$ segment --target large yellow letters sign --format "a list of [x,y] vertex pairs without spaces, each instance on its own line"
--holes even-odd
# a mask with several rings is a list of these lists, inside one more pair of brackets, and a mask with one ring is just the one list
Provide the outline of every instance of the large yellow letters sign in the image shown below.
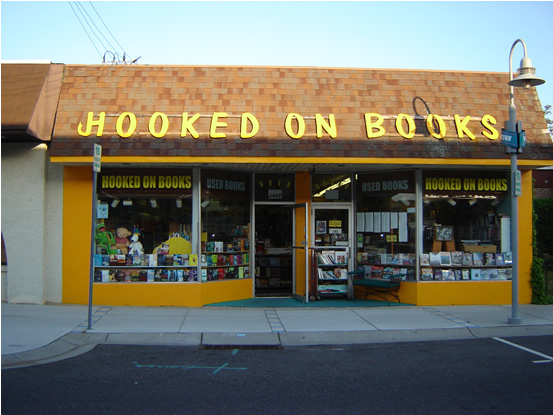
[[[297,140],[304,137],[307,127],[306,118],[315,119],[316,138],[321,138],[326,134],[333,139],[338,136],[338,129],[334,114],[330,114],[325,118],[322,114],[317,114],[313,117],[305,117],[297,113],[289,113],[284,122],[284,131],[291,138]],[[80,136],[87,137],[91,135],[94,127],[96,129],[96,136],[101,137],[104,131],[106,112],[101,112],[95,117],[94,112],[88,112],[85,127],[82,123],[78,124],[77,131]],[[171,126],[169,118],[165,113],[155,112],[150,117],[148,123],[148,131],[151,136],[159,139],[166,136]],[[115,132],[122,138],[130,138],[137,130],[137,116],[131,112],[125,112],[119,115],[115,123]],[[228,119],[230,115],[225,112],[213,112],[210,117],[209,137],[213,139],[223,139],[227,137]],[[372,139],[381,137],[385,135],[384,118],[380,113],[365,113],[364,118],[367,138]],[[416,125],[412,116],[401,112],[396,116],[387,116],[388,119],[395,118],[395,131],[402,137],[409,139],[416,135]],[[240,118],[240,138],[247,139],[255,137],[260,132],[260,123],[252,113],[241,113]],[[443,139],[447,133],[447,128],[443,117],[436,114],[429,114],[426,118],[426,129],[431,136],[437,139]],[[197,113],[191,116],[187,112],[183,112],[180,121],[180,137],[185,138],[190,134],[195,140],[201,136],[193,125],[202,117],[207,117]],[[470,114],[463,117],[456,113],[453,118],[457,137],[461,138],[468,137],[471,141],[476,139],[473,126],[469,126],[471,119]],[[497,140],[499,136],[498,130],[494,126],[497,120],[492,116],[486,113],[481,119],[482,135],[490,140]]]

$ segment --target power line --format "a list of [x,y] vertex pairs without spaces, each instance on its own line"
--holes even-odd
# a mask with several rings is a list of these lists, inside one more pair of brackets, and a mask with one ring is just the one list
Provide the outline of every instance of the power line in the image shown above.
[[81,25],[86,34],[89,39],[100,56],[102,56],[101,52],[99,51],[94,42],[88,33],[85,27],[81,21],[78,15],[71,4],[71,2],[69,2],[69,4],[73,11],[77,19]]
[[[78,2],[75,2],[75,8],[69,1],[69,4],[87,36],[95,48],[102,58],[102,63],[123,64],[135,64],[140,57],[133,60],[129,57],[124,49],[111,32],[91,2],[89,2],[97,17],[123,53],[122,58],[118,51],[111,43],[98,27],[91,16],[87,11],[82,3]],[[96,38],[105,52],[102,54],[96,45],[96,43],[92,37],[91,34]],[[99,35],[102,37],[112,50],[107,49]],[[111,62],[106,60],[107,56],[111,56]],[[81,19],[75,9],[77,9],[82,17]],[[86,27],[82,20],[86,21],[88,28]]]
[[[105,46],[102,42],[101,40],[92,27],[90,21],[89,23],[89,19],[91,22],[92,20],[84,8],[84,6],[79,2],[75,2],[76,5],[81,14],[82,15],[91,31],[98,40],[102,46],[103,50],[107,50]],[[94,24],[94,22],[91,23]]]
[[89,2],[92,8],[96,13],[98,17],[108,32],[115,41],[119,47],[123,50],[124,54],[128,55],[124,49],[120,44],[115,37],[111,32],[99,14],[96,10],[92,2]]

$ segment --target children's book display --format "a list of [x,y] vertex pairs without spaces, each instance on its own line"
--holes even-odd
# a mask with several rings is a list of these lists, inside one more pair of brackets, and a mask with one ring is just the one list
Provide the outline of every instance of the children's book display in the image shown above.
[[470,252],[453,251],[451,252],[434,252],[421,254],[420,260],[421,270],[420,276],[421,281],[454,281],[465,280],[480,281],[512,280],[512,252],[494,253]]
[[96,241],[96,252],[94,260],[94,282],[191,282],[241,278],[249,278],[249,241],[247,236],[239,235],[233,239],[233,243],[228,244],[218,241],[202,243],[202,254],[192,254],[190,239],[188,235],[177,233],[170,235],[169,239],[154,249],[153,254],[146,254],[140,241],[141,231],[136,225],[132,232],[122,228],[117,229],[117,238],[112,232],[107,232],[104,224],[100,223],[97,228]]

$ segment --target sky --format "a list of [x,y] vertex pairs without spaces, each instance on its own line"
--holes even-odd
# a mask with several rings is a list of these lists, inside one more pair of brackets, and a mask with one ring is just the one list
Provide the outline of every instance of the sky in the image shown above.
[[[509,52],[516,39],[523,39],[538,76],[547,82],[537,88],[542,106],[553,105],[553,1],[529,2],[482,2],[474,1],[452,2],[431,1],[427,2],[319,1],[236,2],[232,1],[104,1],[84,2],[52,1],[48,2],[2,1],[0,5],[1,19],[1,43],[0,56],[3,61],[47,61],[70,64],[101,64],[104,54],[110,62],[114,53],[128,62],[139,57],[138,64],[209,65],[254,65],[451,70],[509,72]],[[517,70],[524,53],[520,43],[513,50],[513,72]],[[94,32],[90,29],[84,16],[90,16],[97,28]]]

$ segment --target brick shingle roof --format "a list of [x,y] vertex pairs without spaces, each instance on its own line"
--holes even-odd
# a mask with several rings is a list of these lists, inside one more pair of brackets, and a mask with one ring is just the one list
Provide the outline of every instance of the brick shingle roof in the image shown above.
[[38,140],[48,141],[51,137],[61,84],[62,65],[42,64],[2,64],[1,98],[2,102],[1,116],[2,124],[2,141],[32,141]]
[[[56,156],[91,156],[94,142],[103,144],[103,156],[160,156],[301,157],[454,158],[505,159],[505,151],[499,140],[490,140],[481,133],[486,130],[479,121],[487,113],[496,119],[495,129],[500,130],[508,116],[507,106],[509,99],[508,75],[503,73],[292,67],[172,66],[88,66],[66,65],[50,154]],[[528,144],[520,158],[539,160],[553,160],[553,144],[547,132],[542,110],[536,91],[517,89],[515,93],[518,115],[527,133]],[[96,137],[96,129],[86,138],[76,133],[79,123],[85,125],[89,111],[97,118],[100,112],[107,113],[102,137]],[[337,137],[316,138],[315,114],[336,116]],[[292,139],[285,132],[284,123],[288,113],[296,113],[305,118],[306,132],[301,139]],[[417,135],[409,140],[400,136],[395,130],[395,117],[402,112],[415,118]],[[125,112],[130,112],[137,116],[137,130],[128,138],[118,137],[115,126],[118,116]],[[367,138],[364,116],[368,112],[383,115],[386,135],[376,138]],[[246,112],[253,114],[260,123],[259,133],[252,139],[239,138],[240,115]],[[430,113],[442,116],[447,127],[447,136],[437,140],[428,133],[424,118]],[[156,112],[167,114],[170,128],[162,138],[155,138],[148,131],[149,119]],[[219,129],[227,134],[227,138],[213,139],[208,135],[213,112],[226,112],[228,127]],[[201,137],[180,136],[182,112],[201,115],[194,125]],[[456,113],[462,118],[470,114],[469,128],[475,135],[476,139],[458,138],[453,119]],[[155,128],[162,126],[159,119]]]

